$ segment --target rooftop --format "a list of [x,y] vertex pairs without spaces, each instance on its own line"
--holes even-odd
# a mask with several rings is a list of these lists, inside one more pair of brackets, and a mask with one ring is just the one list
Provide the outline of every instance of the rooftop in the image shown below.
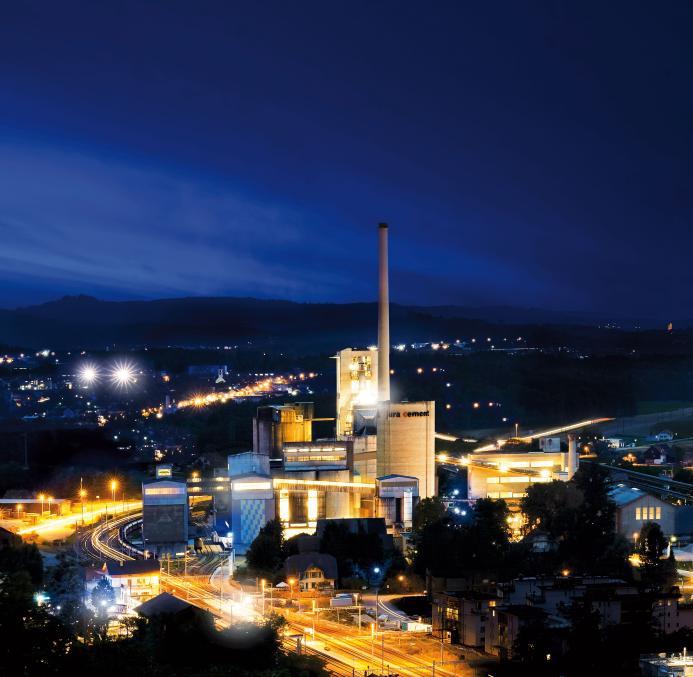
[[161,614],[176,614],[189,608],[194,608],[191,604],[175,597],[169,593],[164,592],[138,606],[135,610],[139,615],[149,618]]
[[622,484],[617,484],[610,490],[609,494],[612,500],[620,507],[628,504],[644,496],[649,496],[654,499],[659,500],[642,490]]
[[319,568],[327,579],[336,579],[338,575],[336,559],[332,555],[316,552],[308,552],[290,556],[286,560],[284,566],[286,574],[296,573],[301,574],[309,568]]

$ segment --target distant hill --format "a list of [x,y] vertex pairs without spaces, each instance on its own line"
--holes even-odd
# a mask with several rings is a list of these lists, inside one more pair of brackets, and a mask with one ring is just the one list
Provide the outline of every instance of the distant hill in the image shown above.
[[[290,344],[303,348],[332,350],[340,346],[376,343],[377,307],[375,303],[326,304],[230,297],[210,298],[199,297],[142,301],[104,301],[88,296],[69,296],[48,303],[11,310],[0,310],[0,343],[27,347],[88,348],[121,347],[143,345],[224,345],[251,342],[262,345]],[[569,335],[592,334],[597,325],[606,323],[606,318],[591,316],[509,308],[467,308],[451,306],[427,307],[391,304],[392,342],[450,340],[498,332],[513,333],[515,329],[497,327],[511,324],[520,329],[540,325],[555,325],[542,330],[553,335],[563,333],[559,325],[574,325]]]

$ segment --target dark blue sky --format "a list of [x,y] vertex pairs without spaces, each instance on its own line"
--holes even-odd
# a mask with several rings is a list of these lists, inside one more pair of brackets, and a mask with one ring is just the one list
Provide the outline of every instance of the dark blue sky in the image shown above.
[[0,306],[15,306],[77,292],[112,298],[196,295],[250,295],[301,300],[364,300],[375,298],[375,223],[391,222],[392,298],[413,303],[503,304],[659,316],[688,316],[693,282],[693,5],[686,2],[432,2],[68,2],[2,3],[0,23]]

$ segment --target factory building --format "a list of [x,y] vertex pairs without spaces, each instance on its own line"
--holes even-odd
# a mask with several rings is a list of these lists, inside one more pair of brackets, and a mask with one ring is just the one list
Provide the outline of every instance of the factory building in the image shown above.
[[288,442],[307,442],[312,440],[312,425],[314,414],[314,404],[307,402],[298,402],[276,406],[267,406],[259,407],[256,415],[253,419],[253,451],[258,454],[263,454],[274,460],[280,458],[283,445]]
[[308,443],[286,443],[284,450],[285,467],[271,469],[269,456],[248,452],[229,456],[225,475],[206,479],[190,478],[190,493],[194,496],[210,495],[214,498],[217,532],[224,534],[232,531],[237,552],[243,553],[267,521],[275,518],[281,520],[286,538],[299,533],[314,533],[318,519],[373,517],[375,510],[375,483],[353,481],[351,467],[351,442],[325,440]]
[[419,483],[417,478],[398,475],[387,475],[376,479],[376,488],[377,504],[376,513],[385,520],[386,526],[394,532],[409,532],[412,528],[413,509],[419,498]]
[[377,476],[377,436],[373,433],[352,438],[353,450],[353,473],[355,481],[370,482],[374,482]]
[[185,481],[174,479],[171,465],[158,465],[156,471],[156,479],[143,483],[142,487],[143,507],[142,532],[144,549],[159,557],[167,555],[175,556],[185,554],[188,540],[188,493]]
[[475,452],[469,457],[468,474],[468,497],[472,500],[483,498],[504,499],[510,502],[517,502],[526,495],[528,489],[532,484],[558,480],[567,481],[571,479],[577,470],[579,460],[575,435],[568,434],[568,451],[544,451],[528,449],[520,445],[507,444],[498,450]]
[[238,551],[242,552],[254,539],[264,524],[275,517],[276,509],[275,497],[270,470],[270,460],[267,455],[248,452],[228,456],[228,482],[216,484],[225,495],[221,504],[218,495],[215,501],[218,522],[223,521],[224,530],[234,534],[234,542]]
[[337,386],[337,419],[336,432],[337,436],[351,436],[363,428],[363,421],[355,421],[355,408],[360,406],[374,411],[377,403],[378,387],[377,373],[378,363],[378,353],[377,349],[357,350],[347,348],[338,352],[336,356]]
[[354,441],[348,439],[342,440],[328,439],[311,442],[290,442],[283,445],[282,454],[284,471],[288,473],[298,472],[303,473],[318,473],[330,471],[343,471],[348,479],[353,465],[353,455]]
[[378,412],[377,457],[377,477],[392,475],[412,476],[418,479],[419,486],[418,493],[422,498],[431,497],[436,494],[435,477],[435,401],[403,403],[384,402],[380,404]]
[[435,402],[390,402],[389,325],[387,252],[387,225],[379,224],[379,287],[378,348],[361,350],[346,348],[336,354],[336,438],[313,440],[312,425],[314,419],[313,403],[294,403],[259,408],[253,420],[253,451],[229,457],[226,472],[209,480],[191,479],[191,493],[199,496],[208,492],[214,497],[217,531],[234,533],[234,542],[239,552],[246,550],[266,521],[280,519],[287,537],[300,533],[314,533],[320,520],[383,518],[391,534],[410,530],[413,510],[419,498],[435,495]]

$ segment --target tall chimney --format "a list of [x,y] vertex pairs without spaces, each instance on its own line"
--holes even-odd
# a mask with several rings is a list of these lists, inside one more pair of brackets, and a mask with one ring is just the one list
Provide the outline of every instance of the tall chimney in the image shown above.
[[378,315],[378,401],[385,402],[390,401],[390,368],[389,303],[388,262],[388,227],[386,223],[379,223],[379,292]]

